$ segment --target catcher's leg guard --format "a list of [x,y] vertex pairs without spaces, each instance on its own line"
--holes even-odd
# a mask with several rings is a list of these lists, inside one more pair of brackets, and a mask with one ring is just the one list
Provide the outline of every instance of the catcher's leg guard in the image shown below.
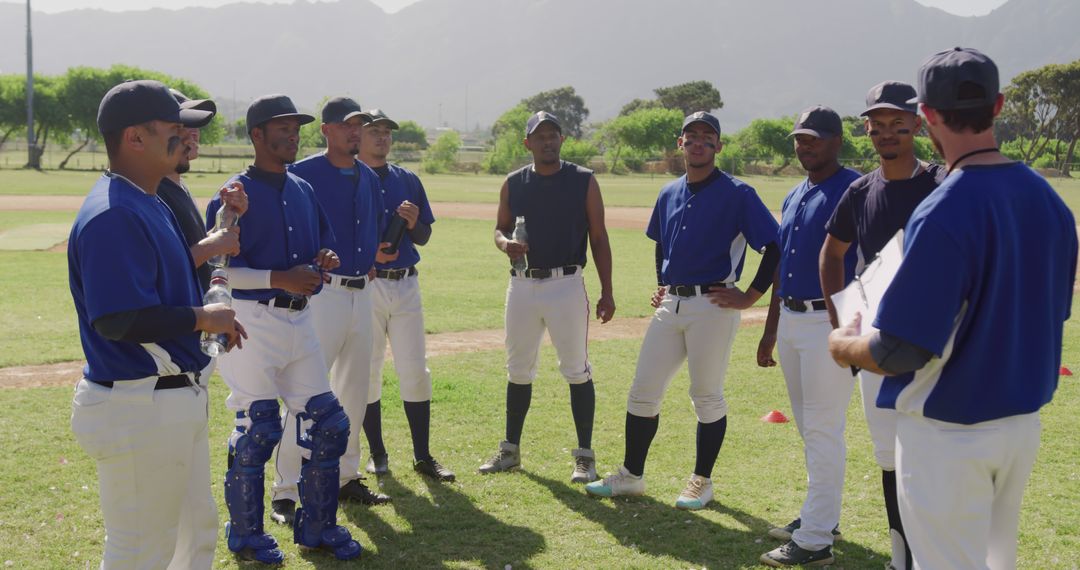
[[[281,563],[285,556],[279,549],[275,539],[263,530],[264,498],[264,465],[271,457],[275,447],[281,439],[282,431],[278,402],[274,400],[259,400],[252,403],[249,410],[237,412],[237,425],[230,439],[228,469],[225,475],[224,493],[230,516],[230,522],[226,524],[227,548],[245,558],[271,564]],[[250,418],[250,425],[241,422],[246,418]]]
[[[304,461],[301,471],[298,489],[302,507],[296,512],[294,526],[294,541],[303,547],[329,550],[337,559],[348,560],[360,556],[362,549],[345,528],[336,524],[339,486],[339,458],[345,453],[350,430],[349,420],[333,393],[327,392],[313,397],[306,403],[305,412],[297,415],[297,436],[299,445],[310,451],[310,459]],[[305,419],[313,422],[307,433],[307,437],[302,437],[300,425]]]

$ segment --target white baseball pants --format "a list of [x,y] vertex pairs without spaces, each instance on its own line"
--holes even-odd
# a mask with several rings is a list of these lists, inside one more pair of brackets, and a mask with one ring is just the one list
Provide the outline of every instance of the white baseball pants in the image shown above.
[[375,279],[370,286],[373,317],[373,344],[370,381],[367,403],[372,403],[380,400],[382,395],[382,375],[387,341],[389,341],[393,357],[393,363],[399,379],[399,389],[403,402],[421,402],[430,400],[432,396],[431,371],[427,368],[422,304],[418,277],[414,275],[399,280]]
[[1016,568],[1018,526],[1023,492],[1034,465],[1040,440],[1041,425],[1038,412],[968,425],[955,424],[899,413],[897,419],[897,463],[899,507],[916,569],[1001,570]]
[[859,382],[864,412],[869,429],[874,450],[875,459],[882,470],[891,471],[896,470],[896,420],[897,412],[893,409],[880,408],[875,405],[883,382],[883,376],[864,371],[859,371]]
[[81,447],[97,464],[101,508],[106,532],[102,569],[209,569],[213,565],[218,525],[216,505],[211,491],[208,434],[208,400],[206,389],[184,388],[155,391],[156,377],[118,382],[110,389],[83,379],[77,384],[73,401],[72,430]]
[[833,543],[832,529],[838,524],[840,517],[846,458],[844,434],[846,415],[854,387],[854,378],[848,368],[841,368],[833,361],[828,350],[828,335],[832,330],[827,311],[794,312],[782,307],[778,328],[778,352],[796,424],[803,441],[808,480],[807,495],[800,512],[801,527],[793,533],[792,539],[803,549],[819,550]]
[[[317,342],[319,362],[323,369],[323,380],[329,368],[329,388],[336,396],[350,421],[350,431],[347,449],[340,461],[340,485],[357,478],[360,462],[359,436],[365,413],[369,388],[372,342],[370,289],[349,289],[335,285],[326,284],[320,293],[311,298],[309,310]],[[298,499],[297,483],[301,466],[301,450],[296,441],[295,411],[291,410],[284,420],[284,436],[277,452],[275,479],[272,494],[273,499]]]
[[713,423],[728,414],[723,392],[724,382],[733,342],[741,319],[740,311],[718,307],[703,296],[681,297],[668,293],[654,313],[642,344],[634,380],[629,393],[627,408],[631,414],[643,417],[653,417],[659,414],[664,393],[683,362],[687,362],[690,379],[689,394],[700,423]]
[[557,354],[560,371],[569,384],[582,384],[591,380],[591,366],[588,360],[587,341],[589,305],[583,277],[580,270],[575,275],[539,279],[511,276],[507,292],[505,321],[508,381],[517,384],[530,384],[536,379],[540,344],[546,327]]

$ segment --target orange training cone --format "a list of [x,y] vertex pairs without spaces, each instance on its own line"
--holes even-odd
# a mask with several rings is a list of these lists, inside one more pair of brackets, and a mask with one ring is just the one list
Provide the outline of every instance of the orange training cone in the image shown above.
[[787,423],[789,420],[781,411],[777,410],[773,410],[761,417],[761,421],[768,423]]
[[1061,366],[1059,373],[1059,375],[1066,376],[1071,376],[1073,375],[1072,371],[1068,368],[1064,366]]

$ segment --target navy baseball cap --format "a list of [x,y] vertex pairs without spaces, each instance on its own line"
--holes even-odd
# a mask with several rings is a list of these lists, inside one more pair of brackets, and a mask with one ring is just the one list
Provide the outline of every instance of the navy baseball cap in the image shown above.
[[560,133],[562,132],[561,125],[556,116],[545,111],[540,111],[529,117],[526,126],[526,136],[530,135],[542,124],[546,122],[553,124]]
[[316,121],[313,116],[298,112],[296,107],[289,97],[282,95],[267,95],[257,99],[248,107],[246,118],[246,125],[248,132],[257,127],[271,120],[281,118],[298,118],[301,125]]
[[399,125],[391,119],[388,116],[383,110],[375,108],[364,112],[366,124],[385,123],[390,129],[395,130],[399,129]]
[[119,131],[127,127],[157,120],[173,123],[182,123],[185,127],[196,128],[206,124],[213,116],[213,112],[192,108],[183,109],[163,83],[153,80],[137,80],[122,83],[111,88],[104,96],[100,102],[96,120],[98,128],[102,134]]
[[201,124],[188,126],[190,128],[201,128],[209,124],[216,114],[216,105],[213,100],[206,99],[192,100],[180,91],[174,88],[170,88],[169,91],[180,106],[181,110],[190,109],[209,111],[210,114]]
[[[993,105],[999,94],[999,75],[997,66],[989,57],[977,50],[970,48],[955,48],[935,54],[926,60],[919,69],[918,78],[918,96],[909,100],[909,103],[922,103],[932,108],[944,110],[967,109]],[[966,85],[980,87],[981,94],[974,96],[961,96],[961,88]]]
[[721,133],[721,129],[719,121],[714,115],[704,111],[698,111],[686,117],[685,118],[680,132],[685,132],[688,127],[695,123],[704,123],[715,131],[718,137]]
[[866,116],[871,112],[878,109],[891,109],[914,113],[918,111],[916,103],[908,102],[917,97],[916,89],[909,84],[896,81],[885,81],[871,88],[866,97],[867,108],[859,115]]
[[820,138],[826,138],[840,136],[843,131],[842,121],[838,113],[830,108],[818,105],[809,108],[803,111],[795,122],[794,127],[789,136],[804,134],[810,135]]
[[363,117],[365,114],[358,103],[352,99],[345,97],[336,97],[331,99],[326,103],[321,112],[322,122],[326,124],[335,123],[342,123],[354,117],[359,116]]

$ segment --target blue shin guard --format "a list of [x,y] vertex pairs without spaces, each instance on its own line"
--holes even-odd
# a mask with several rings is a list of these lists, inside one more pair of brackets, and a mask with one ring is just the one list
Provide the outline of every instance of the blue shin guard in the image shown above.
[[[305,461],[302,467],[298,487],[302,507],[296,511],[294,526],[294,541],[302,547],[323,549],[332,552],[337,559],[348,560],[359,557],[363,550],[359,543],[353,540],[345,528],[336,524],[339,486],[339,459],[345,452],[349,436],[349,420],[335,396],[329,391],[309,399],[304,412],[297,415],[297,439],[300,446],[310,451],[310,459]],[[312,422],[306,437],[302,437],[300,425],[305,419]]]
[[237,425],[230,439],[229,454],[229,466],[225,476],[224,493],[230,516],[230,522],[226,524],[227,545],[230,550],[247,559],[270,564],[283,563],[284,557],[275,539],[264,531],[263,525],[264,503],[264,467],[282,436],[282,430],[278,402],[274,400],[259,400],[252,403],[249,410],[237,412],[237,419],[250,418],[250,425]]

